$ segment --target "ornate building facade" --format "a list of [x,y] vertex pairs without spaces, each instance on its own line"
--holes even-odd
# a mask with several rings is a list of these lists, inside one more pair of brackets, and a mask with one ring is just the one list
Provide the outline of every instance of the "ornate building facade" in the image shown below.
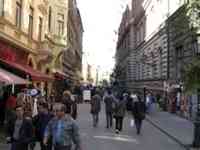
[[[82,60],[82,40],[83,28],[80,13],[75,0],[0,0],[0,58],[2,66],[7,66],[2,63],[8,63],[17,64],[19,68],[26,74],[32,75],[30,71],[26,70],[27,65],[29,69],[32,68],[31,72],[38,71],[34,74],[40,73],[45,76],[46,75],[53,78],[57,79],[57,75],[61,81],[68,80],[72,80],[72,82],[79,81],[80,79]],[[76,65],[75,67],[70,64],[72,59]],[[42,78],[36,82],[43,82],[45,78]],[[44,87],[44,84],[40,84],[41,87]],[[70,14],[73,10],[73,18],[71,14]],[[49,84],[49,88],[51,88],[52,84]],[[71,52],[74,55],[71,58]],[[71,31],[71,27],[75,28]],[[67,82],[63,82],[64,85]]]

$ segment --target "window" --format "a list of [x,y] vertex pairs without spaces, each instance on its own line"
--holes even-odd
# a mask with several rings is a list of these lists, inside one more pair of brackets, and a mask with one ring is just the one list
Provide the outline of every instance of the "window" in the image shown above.
[[193,43],[195,52],[197,55],[200,55],[200,36],[197,36],[197,40]]
[[159,56],[159,77],[162,78],[162,74],[163,70],[162,65],[162,54],[163,52],[162,47],[160,47],[158,48]]
[[39,25],[38,36],[38,40],[41,41],[42,39],[42,30],[43,24],[43,20],[40,16],[39,18]]
[[30,7],[29,21],[29,25],[28,32],[30,38],[32,38],[33,34],[33,15],[34,11],[32,7]]
[[51,30],[51,23],[52,11],[51,7],[49,7],[49,11],[48,22],[48,29],[50,33]]
[[181,59],[183,56],[183,46],[180,46],[176,48],[176,57],[177,59]]
[[4,16],[4,0],[0,0],[0,16]]
[[64,15],[62,14],[58,14],[58,35],[60,36],[64,34]]
[[22,1],[20,0],[21,1],[17,1],[16,4],[16,24],[17,28],[20,28],[21,27],[21,23],[22,9]]

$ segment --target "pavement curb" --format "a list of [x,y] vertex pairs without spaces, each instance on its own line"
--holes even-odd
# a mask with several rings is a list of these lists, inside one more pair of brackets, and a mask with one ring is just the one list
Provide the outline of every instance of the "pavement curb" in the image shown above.
[[170,138],[177,143],[186,150],[191,150],[193,149],[189,146],[185,144],[175,136],[171,134],[165,129],[164,129],[159,125],[160,124],[155,121],[153,121],[149,118],[151,117],[146,116],[146,119],[145,120],[155,127],[160,131],[166,135]]

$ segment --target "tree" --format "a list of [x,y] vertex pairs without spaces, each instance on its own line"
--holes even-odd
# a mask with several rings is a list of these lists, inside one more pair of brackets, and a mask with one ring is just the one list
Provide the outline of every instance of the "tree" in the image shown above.
[[189,2],[187,4],[187,15],[189,16],[190,20],[190,25],[194,28],[199,29],[200,25],[200,1],[198,0],[189,0]]
[[192,93],[196,93],[197,89],[200,89],[200,56],[196,56],[192,61],[190,65],[189,63],[185,68],[185,82],[184,80],[185,88],[186,92]]
[[[189,64],[185,70],[185,80],[184,82],[186,91],[188,92],[196,93],[198,97],[197,102],[197,112],[196,119],[194,125],[194,137],[193,146],[196,147],[200,147],[200,56],[195,56],[192,61],[191,64]],[[195,30],[197,34],[196,33],[197,49],[199,49],[200,48],[198,42],[198,35],[200,27],[200,0],[189,0],[189,2],[187,4],[187,15],[189,18],[189,23],[191,28]]]
[[[196,93],[200,88],[200,56],[195,56],[192,61],[191,64],[187,65],[185,69],[185,90],[188,92]],[[200,0],[188,0],[190,1],[186,4],[187,10],[187,15],[189,19],[189,21],[191,28],[195,29],[195,30],[197,34],[200,28]],[[197,48],[200,48],[198,45],[198,40],[197,43]],[[199,35],[195,34],[197,35],[196,37]]]

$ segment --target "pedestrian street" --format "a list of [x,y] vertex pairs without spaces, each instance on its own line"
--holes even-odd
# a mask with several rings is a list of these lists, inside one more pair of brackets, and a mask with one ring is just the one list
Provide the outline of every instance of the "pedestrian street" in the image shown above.
[[[100,115],[100,119],[99,124],[97,128],[92,127],[92,118],[90,112],[90,106],[87,102],[87,104],[79,104],[78,113],[78,117],[77,122],[79,126],[80,130],[81,137],[83,150],[183,150],[183,147],[182,147],[160,131],[149,123],[150,122],[144,121],[144,122],[142,130],[141,135],[137,135],[136,132],[135,128],[130,127],[130,116],[126,116],[125,120],[124,121],[123,131],[121,133],[117,134],[115,132],[114,127],[111,129],[107,129],[106,126],[104,110],[104,105],[102,105],[102,109]],[[0,145],[0,150],[4,150],[9,149],[9,145]],[[35,148],[35,150],[40,150],[39,143]]]
[[[100,116],[100,120],[99,125],[97,128],[93,128],[92,123],[92,118],[90,113],[89,112],[90,109],[89,104],[80,104],[79,106],[79,110],[78,123],[80,127],[81,139],[82,137],[83,150],[138,150],[183,150],[183,148],[181,147],[176,143],[157,129],[147,122],[145,121],[143,125],[143,129],[142,130],[141,135],[137,135],[136,132],[135,128],[130,127],[130,117],[126,117],[124,121],[124,125],[123,130],[120,134],[116,134],[113,126],[113,129],[107,129],[106,126],[104,110],[101,111]],[[102,108],[104,107],[103,105]]]

